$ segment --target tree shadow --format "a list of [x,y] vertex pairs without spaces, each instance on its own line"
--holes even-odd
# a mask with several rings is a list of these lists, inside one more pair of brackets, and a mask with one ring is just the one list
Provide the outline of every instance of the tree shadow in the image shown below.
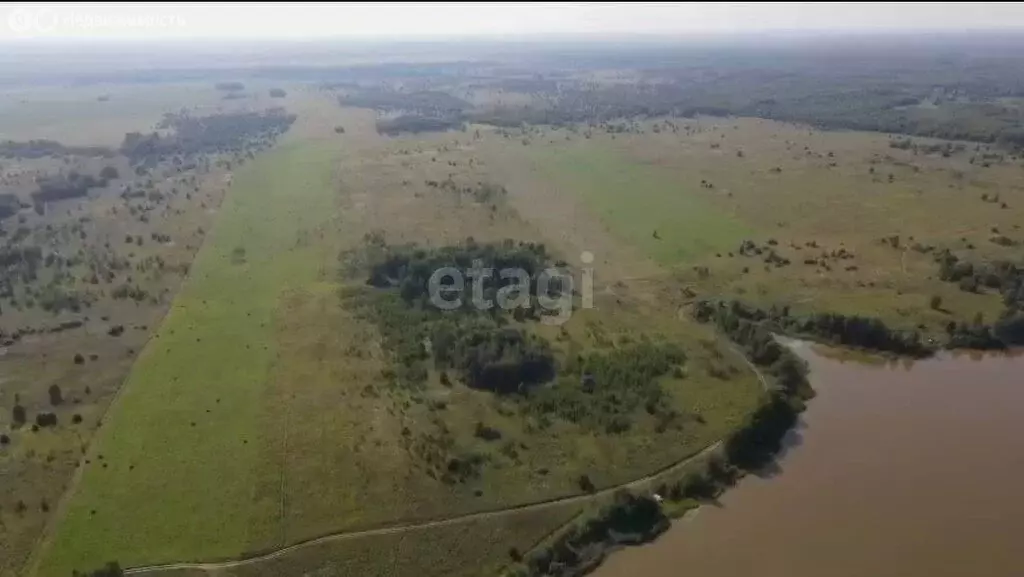
[[780,450],[774,455],[772,459],[756,470],[751,472],[752,475],[762,479],[770,479],[782,473],[783,469],[780,463],[788,454],[792,450],[802,445],[804,438],[804,431],[809,427],[801,418],[793,428],[789,430],[783,438],[781,442]]

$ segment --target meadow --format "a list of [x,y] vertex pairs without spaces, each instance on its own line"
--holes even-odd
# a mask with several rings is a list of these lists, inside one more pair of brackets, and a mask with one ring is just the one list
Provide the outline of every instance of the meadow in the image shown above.
[[[548,238],[514,208],[516,192],[490,206],[424,184],[433,177],[467,183],[495,177],[467,141],[455,146],[444,138],[380,140],[362,130],[359,113],[352,112],[342,137],[302,138],[303,119],[285,144],[237,171],[217,221],[163,323],[137,361],[121,395],[92,446],[90,461],[40,564],[39,575],[57,575],[115,558],[125,566],[229,559],[332,533],[351,532],[506,508],[581,494],[580,477],[598,489],[630,482],[686,458],[713,444],[741,421],[761,391],[757,378],[738,358],[720,352],[713,333],[677,314],[672,288],[604,275],[595,311],[582,311],[561,329],[537,328],[564,355],[615,350],[645,335],[674,339],[687,351],[686,374],[662,380],[671,408],[689,416],[685,425],[654,434],[652,420],[644,417],[629,433],[611,434],[570,423],[537,424],[519,413],[514,404],[483,392],[431,382],[425,391],[392,390],[380,377],[393,361],[379,343],[376,327],[339,299],[338,289],[361,284],[338,276],[338,252],[360,247],[365,234],[378,233],[394,242],[412,240],[439,247],[472,236],[480,240]],[[428,474],[416,447],[447,434],[456,450],[485,455],[488,464],[475,481],[453,485]],[[480,422],[502,431],[501,444],[474,437]],[[598,244],[633,248],[613,235],[599,233]]]
[[563,146],[528,146],[542,177],[550,179],[554,185],[581,196],[583,202],[602,219],[617,239],[644,252],[657,262],[668,265],[688,263],[708,254],[733,248],[749,231],[745,222],[702,197],[699,183],[674,179],[672,174],[657,165],[638,163],[614,148],[614,143],[580,139]]
[[210,238],[198,255],[188,279],[154,338],[143,350],[109,419],[94,443],[95,465],[88,466],[54,541],[55,556],[43,568],[43,573],[64,574],[88,560],[129,555],[125,562],[228,556],[242,552],[251,535],[270,531],[276,507],[253,507],[254,473],[261,435],[258,417],[264,408],[265,388],[277,348],[273,338],[274,312],[284,289],[317,280],[326,245],[302,246],[300,239],[324,224],[333,215],[333,166],[338,154],[334,147],[290,145],[238,173]]

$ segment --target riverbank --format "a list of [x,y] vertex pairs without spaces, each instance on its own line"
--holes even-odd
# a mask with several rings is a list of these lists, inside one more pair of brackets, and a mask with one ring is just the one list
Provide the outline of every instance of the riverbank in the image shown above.
[[653,577],[679,575],[679,568],[708,577],[757,573],[768,577],[859,576],[928,577],[979,574],[1011,577],[1024,563],[1014,537],[1024,531],[1024,508],[1013,482],[1024,470],[1015,441],[1024,412],[1024,389],[1019,382],[1024,356],[942,353],[928,360],[863,364],[820,354],[807,342],[794,347],[809,364],[810,380],[818,395],[787,436],[776,466],[743,479],[715,502],[676,522],[654,543],[616,553],[593,574],[597,577],[623,577],[639,573]]

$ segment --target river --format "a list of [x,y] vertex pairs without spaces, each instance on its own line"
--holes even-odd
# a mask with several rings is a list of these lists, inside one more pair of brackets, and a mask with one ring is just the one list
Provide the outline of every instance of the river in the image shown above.
[[704,577],[940,577],[951,576],[1020,577],[1024,569],[1024,357],[951,355],[923,361],[867,365],[824,356],[807,344],[797,343],[797,351],[811,364],[810,380],[818,394],[787,439],[787,446],[773,471],[747,477],[725,493],[718,504],[704,506],[676,523],[654,543],[613,553],[594,574],[598,577],[675,577],[689,575]]

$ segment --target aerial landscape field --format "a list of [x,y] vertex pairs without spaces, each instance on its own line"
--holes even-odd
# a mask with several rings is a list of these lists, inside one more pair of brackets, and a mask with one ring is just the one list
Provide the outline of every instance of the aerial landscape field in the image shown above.
[[[820,377],[853,382],[821,357],[895,365],[960,352],[1000,354],[1024,343],[1024,51],[1024,37],[1010,35],[893,36],[866,43],[857,38],[724,43],[556,41],[392,44],[375,63],[372,48],[314,42],[202,47],[220,55],[203,64],[198,47],[168,47],[154,70],[118,64],[117,49],[94,45],[51,74],[13,65],[0,76],[0,549],[0,577],[110,576],[576,576],[596,570],[616,549],[650,542],[698,516],[771,477],[810,430]],[[467,277],[458,287],[435,283],[441,269]]]

